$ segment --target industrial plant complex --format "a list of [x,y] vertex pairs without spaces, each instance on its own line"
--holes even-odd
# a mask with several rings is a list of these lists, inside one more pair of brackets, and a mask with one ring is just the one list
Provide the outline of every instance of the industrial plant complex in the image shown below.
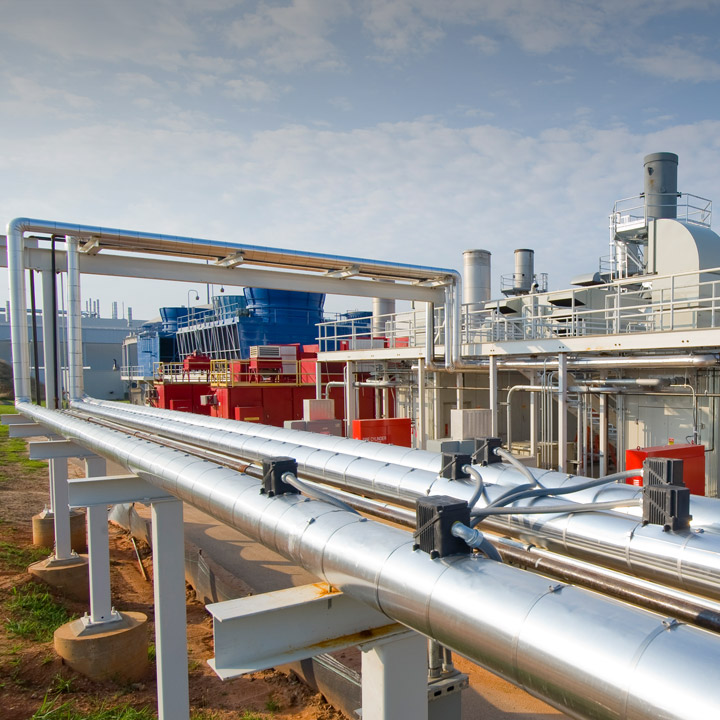
[[[712,229],[712,201],[679,189],[677,154],[657,151],[637,164],[642,191],[609,207],[608,246],[564,288],[552,288],[538,251],[529,247],[514,249],[514,272],[502,277],[498,296],[492,296],[492,255],[485,249],[467,249],[455,269],[28,218],[12,219],[5,238],[10,300],[0,317],[0,359],[10,362],[17,415],[2,416],[12,436],[28,438],[31,458],[48,460],[52,555],[29,571],[49,584],[87,583],[88,613],[56,631],[55,648],[67,665],[90,677],[133,676],[147,652],[146,618],[113,603],[108,558],[108,507],[148,506],[151,520],[159,718],[189,720],[183,507],[192,506],[306,570],[318,583],[208,603],[214,634],[213,670],[224,680],[279,665],[312,663],[303,676],[348,716],[372,720],[461,720],[468,677],[453,662],[460,655],[572,717],[587,720],[694,720],[720,717],[720,409],[720,236]],[[136,320],[120,299],[104,319],[98,303],[80,294],[86,275],[142,278],[212,286],[205,303],[160,307],[156,318]],[[326,312],[328,295],[372,299],[372,311]],[[83,507],[90,551],[76,553],[70,525]],[[358,670],[344,668],[333,653],[351,648],[358,657]],[[68,480],[69,458],[83,459],[87,477]]]

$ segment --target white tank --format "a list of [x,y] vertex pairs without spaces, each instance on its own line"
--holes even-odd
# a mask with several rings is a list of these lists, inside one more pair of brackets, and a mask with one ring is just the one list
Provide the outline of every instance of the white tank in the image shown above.
[[534,277],[534,250],[530,249],[515,249],[515,265],[513,291],[518,294],[530,293]]
[[481,249],[466,250],[463,254],[463,304],[470,305],[471,310],[483,309],[485,303],[491,299],[491,252]]

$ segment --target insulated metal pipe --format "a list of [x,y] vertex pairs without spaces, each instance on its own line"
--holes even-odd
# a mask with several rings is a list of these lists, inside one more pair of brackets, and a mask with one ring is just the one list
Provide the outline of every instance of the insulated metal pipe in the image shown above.
[[[621,513],[561,514],[546,515],[532,514],[487,518],[484,525],[549,549],[712,597],[720,597],[720,535],[713,532],[690,531],[666,533],[657,525],[643,526],[640,518]],[[475,483],[440,478],[437,472],[399,466],[381,456],[375,459],[255,436],[234,434],[202,424],[207,418],[191,423],[176,422],[172,418],[184,414],[163,412],[161,425],[150,417],[140,418],[145,409],[132,420],[132,410],[105,407],[113,403],[76,403],[72,406],[178,440],[256,460],[274,456],[290,456],[295,458],[301,471],[312,479],[325,480],[348,490],[377,493],[380,497],[410,503],[428,495],[447,495],[468,501],[474,495]],[[491,503],[509,487],[528,480],[510,465],[498,464],[477,468],[486,483],[486,493]],[[625,502],[639,497],[638,489],[630,486],[612,484],[607,488],[591,489],[575,494],[587,502]],[[545,487],[559,487],[589,480],[537,469],[533,474]],[[558,502],[550,497],[519,500],[515,507],[552,507]],[[716,502],[707,515],[717,518]],[[485,507],[482,499],[475,509]]]
[[[433,560],[428,554],[413,550],[413,541],[405,531],[371,522],[354,514],[295,495],[270,498],[260,493],[260,483],[255,479],[186,454],[98,427],[57,412],[22,403],[19,411],[64,436],[126,466],[151,483],[245,533],[334,586],[401,623],[435,639],[575,717],[592,719],[685,720],[716,716],[720,703],[720,676],[713,660],[720,652],[720,641],[715,635],[567,584],[551,585],[543,578],[472,554]],[[666,673],[667,657],[673,657],[673,673]]]

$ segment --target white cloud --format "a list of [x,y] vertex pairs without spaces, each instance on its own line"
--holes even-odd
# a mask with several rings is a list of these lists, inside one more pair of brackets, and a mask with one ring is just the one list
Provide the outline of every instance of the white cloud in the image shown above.
[[676,45],[653,48],[645,55],[631,55],[624,58],[624,63],[647,74],[675,81],[680,81],[696,83],[701,82],[715,82],[720,80],[720,62],[704,57],[690,49]]
[[271,68],[283,71],[291,71],[308,66],[323,69],[339,69],[344,63],[341,51],[333,41],[332,36],[338,24],[349,17],[350,7],[346,0],[293,0],[286,6],[271,5],[261,2],[254,13],[247,13],[230,25],[229,33],[230,41],[241,50],[258,52],[261,60]]
[[266,82],[250,76],[241,76],[225,81],[225,93],[227,96],[240,101],[251,101],[257,103],[265,102],[277,98],[277,91]]
[[486,55],[491,55],[496,53],[499,48],[499,42],[493,38],[482,34],[478,34],[469,39],[469,44],[477,47],[480,52]]
[[[714,172],[720,161],[720,121],[678,125],[648,134],[636,134],[626,128],[598,129],[586,123],[527,135],[487,124],[458,130],[429,118],[407,123],[386,123],[360,130],[343,132],[297,125],[250,134],[212,130],[204,117],[171,113],[161,127],[145,130],[122,124],[85,126],[48,134],[23,149],[0,138],[0,214],[5,220],[21,215],[207,237],[221,237],[236,241],[438,265],[460,267],[462,250],[482,246],[493,252],[493,278],[512,270],[512,246],[535,247],[537,270],[550,272],[552,285],[565,285],[574,274],[596,269],[596,258],[607,253],[606,219],[614,200],[642,191],[642,156],[649,151],[668,150],[680,154],[680,189],[708,197],[720,197],[720,181]],[[147,303],[162,304],[161,289]]]

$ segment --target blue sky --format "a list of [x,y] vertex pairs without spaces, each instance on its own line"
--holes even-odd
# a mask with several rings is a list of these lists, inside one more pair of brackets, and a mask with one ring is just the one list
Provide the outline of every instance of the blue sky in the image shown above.
[[[720,201],[720,5],[716,0],[443,0],[238,0],[22,0],[0,0],[0,222],[24,216],[457,267],[464,249],[481,247],[492,251],[494,295],[502,273],[511,272],[515,247],[535,248],[537,272],[549,272],[551,287],[565,287],[573,276],[597,269],[597,258],[608,253],[607,217],[615,200],[641,192],[643,154],[667,150],[680,155],[679,189]],[[158,304],[186,304],[187,287],[86,280],[83,295],[100,298],[107,313],[111,299],[129,300],[138,316],[151,316]],[[354,300],[333,302],[330,307],[363,305]],[[0,286],[0,299],[7,299],[6,282]]]

